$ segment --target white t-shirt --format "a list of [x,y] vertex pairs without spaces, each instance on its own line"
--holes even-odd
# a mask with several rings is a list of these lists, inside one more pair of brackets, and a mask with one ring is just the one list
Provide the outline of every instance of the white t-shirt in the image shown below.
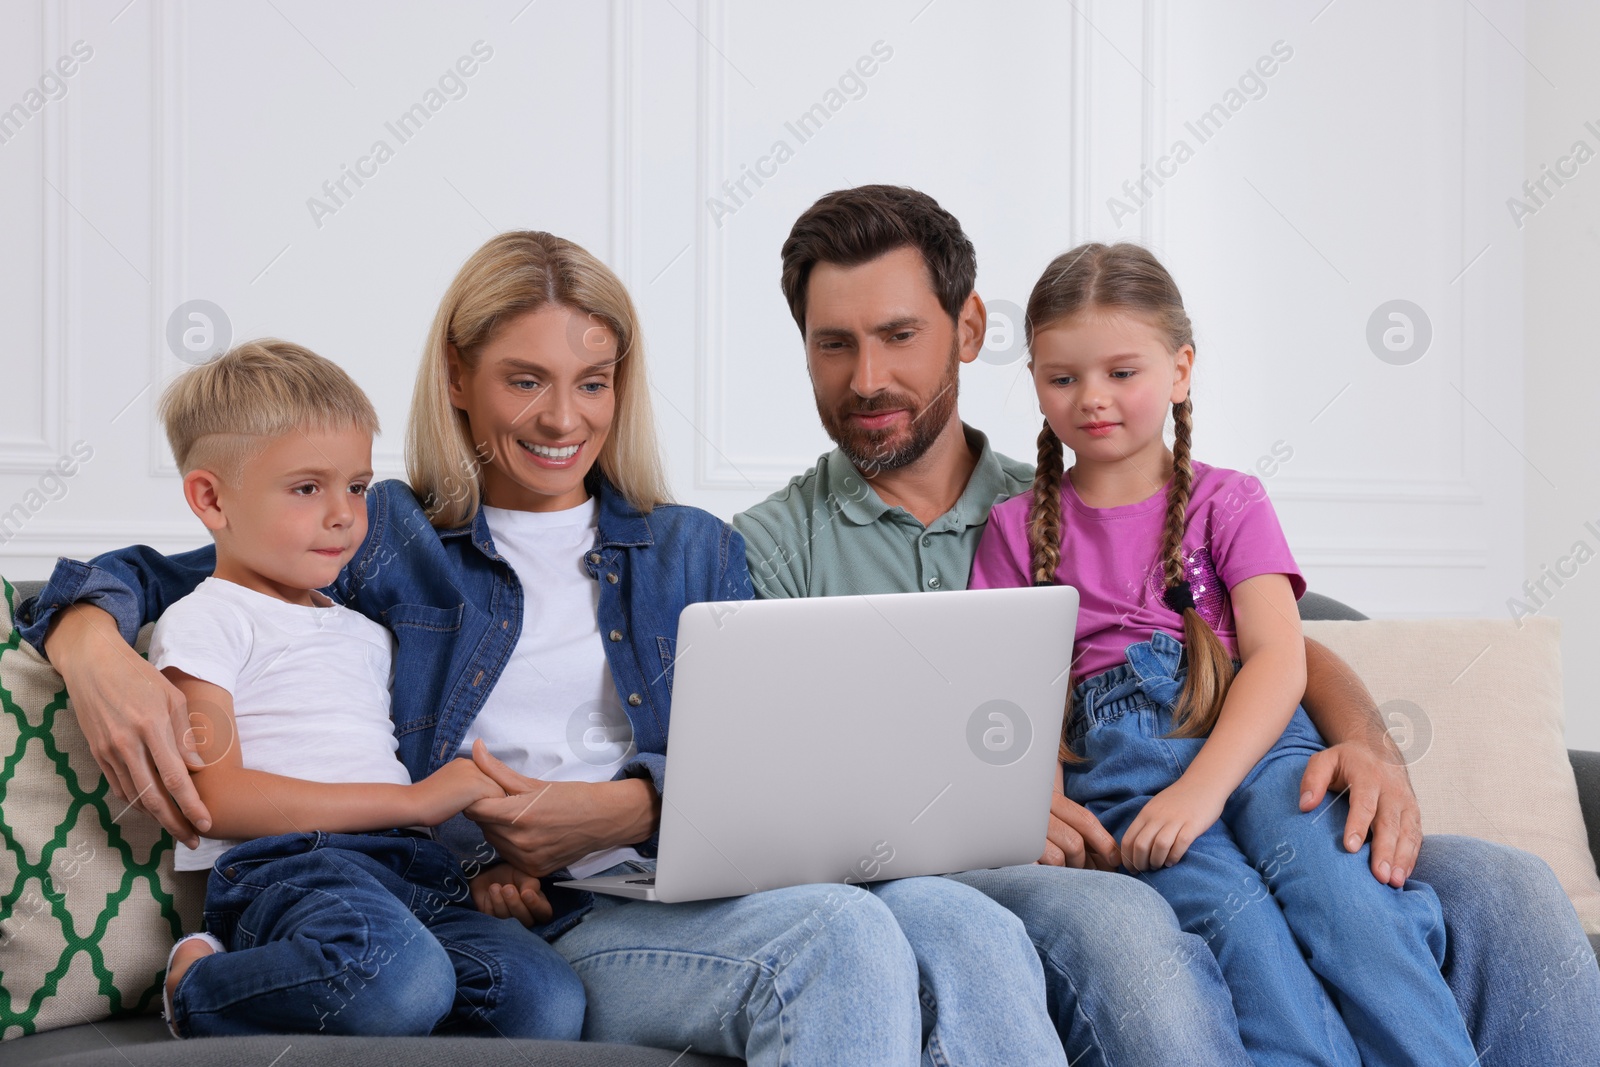
[[[556,512],[532,512],[483,507],[496,548],[516,572],[524,597],[522,628],[509,661],[462,740],[460,754],[470,758],[473,741],[481,737],[494,755],[525,776],[551,781],[609,782],[636,753],[630,722],[617,695],[598,625],[599,586],[583,568],[583,556],[591,550],[598,532],[597,502],[592,498],[578,507]],[[568,866],[573,875],[580,878],[640,855],[632,848],[616,848],[594,853]]]
[[[398,746],[389,712],[394,640],[384,627],[315,593],[316,606],[293,605],[226,580],[208,577],[190,594],[171,606],[155,624],[148,659],[158,669],[171,666],[231,693],[243,767],[321,783],[410,783],[410,776],[396,755]],[[180,844],[174,849],[177,870],[205,870],[238,841],[204,838],[196,850]]]

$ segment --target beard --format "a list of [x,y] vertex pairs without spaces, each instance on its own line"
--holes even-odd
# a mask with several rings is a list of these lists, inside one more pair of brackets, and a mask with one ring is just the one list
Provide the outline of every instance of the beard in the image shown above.
[[[817,401],[819,417],[827,434],[860,472],[869,478],[880,472],[899,469],[916,462],[930,449],[958,407],[959,340],[953,340],[945,373],[934,396],[924,399],[901,393],[884,392],[868,398],[853,396],[836,410],[826,409],[819,397]],[[907,410],[910,418],[906,426],[882,430],[865,429],[852,421],[851,415],[899,409]]]

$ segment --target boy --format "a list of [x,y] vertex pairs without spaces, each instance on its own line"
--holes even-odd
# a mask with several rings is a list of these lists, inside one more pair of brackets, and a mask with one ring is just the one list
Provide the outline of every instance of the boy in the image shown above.
[[427,831],[481,798],[505,795],[471,760],[456,759],[415,785],[398,758],[388,708],[393,640],[387,630],[317,591],[332,584],[366,537],[371,441],[379,423],[369,400],[339,367],[298,345],[268,340],[246,343],[177,379],[162,397],[160,413],[183,478],[184,498],[217,542],[214,574],[160,617],[151,640],[149,660],[184,693],[202,765],[191,770],[214,824],[197,849],[177,848],[177,870],[209,869],[205,930],[174,945],[166,985],[166,1016],[175,1037],[288,1031],[409,1036],[449,1030],[574,1040],[581,1036],[583,987],[563,958],[519,923],[477,912],[455,857]]

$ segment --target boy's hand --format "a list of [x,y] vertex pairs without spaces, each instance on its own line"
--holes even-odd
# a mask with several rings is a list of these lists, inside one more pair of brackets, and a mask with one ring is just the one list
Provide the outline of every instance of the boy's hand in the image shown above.
[[553,915],[553,909],[544,896],[538,879],[517,870],[508,863],[500,863],[489,868],[470,880],[470,886],[474,903],[480,912],[499,918],[514,918],[526,927],[549,921]]
[[455,758],[413,787],[419,799],[417,820],[421,825],[435,826],[448,820],[480,800],[505,797],[505,791],[479,769],[469,758]]
[[1149,871],[1173,865],[1181,859],[1191,844],[1217,821],[1226,802],[1227,796],[1216,796],[1216,790],[1181,778],[1157,794],[1148,802],[1123,835],[1121,850],[1124,865],[1133,871]]

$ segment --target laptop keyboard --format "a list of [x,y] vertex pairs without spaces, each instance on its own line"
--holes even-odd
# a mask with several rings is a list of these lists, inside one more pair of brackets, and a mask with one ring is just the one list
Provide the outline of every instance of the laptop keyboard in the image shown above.
[[638,885],[653,886],[657,883],[654,876],[644,878],[625,880],[624,884],[633,885]]

